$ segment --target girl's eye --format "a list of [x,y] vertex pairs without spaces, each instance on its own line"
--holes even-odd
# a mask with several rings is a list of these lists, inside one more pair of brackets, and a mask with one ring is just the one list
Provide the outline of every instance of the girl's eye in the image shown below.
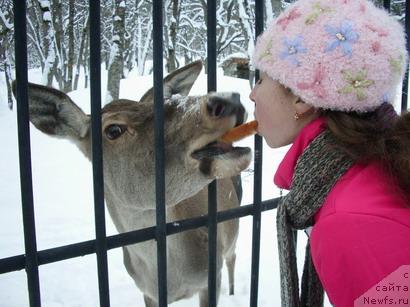
[[114,125],[110,125],[105,129],[105,133],[108,139],[113,140],[114,140],[121,136],[127,129],[128,128],[124,125],[112,124]]
[[259,85],[262,83],[262,79],[259,79],[257,82],[258,86]]

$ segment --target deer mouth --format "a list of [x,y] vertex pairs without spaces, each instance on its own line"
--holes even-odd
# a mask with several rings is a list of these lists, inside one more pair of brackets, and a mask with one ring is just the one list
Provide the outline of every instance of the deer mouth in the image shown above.
[[235,147],[231,144],[227,144],[222,142],[217,141],[213,141],[205,146],[192,152],[191,157],[197,160],[217,158],[239,158],[250,153],[251,149],[247,147]]

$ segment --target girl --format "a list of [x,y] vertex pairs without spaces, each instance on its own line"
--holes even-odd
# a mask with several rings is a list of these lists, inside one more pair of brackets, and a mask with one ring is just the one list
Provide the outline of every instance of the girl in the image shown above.
[[[288,7],[259,38],[253,56],[254,66],[261,71],[261,77],[249,96],[255,104],[255,118],[258,122],[258,132],[272,148],[292,144],[275,174],[274,182],[279,188],[291,190],[279,203],[277,214],[278,241],[280,262],[282,306],[323,306],[323,287],[332,303],[338,307],[353,306],[356,299],[402,265],[410,265],[410,114],[397,116],[391,102],[407,68],[407,52],[405,46],[405,35],[402,26],[382,10],[365,0],[299,0]],[[294,235],[295,229],[311,229],[306,256],[300,297],[299,292]]]

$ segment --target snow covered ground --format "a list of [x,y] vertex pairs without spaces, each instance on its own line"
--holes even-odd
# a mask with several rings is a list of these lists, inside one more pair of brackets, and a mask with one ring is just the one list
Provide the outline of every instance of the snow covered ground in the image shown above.
[[[31,126],[31,141],[34,197],[38,250],[94,239],[94,225],[91,165],[75,146],[64,140],[54,139],[43,134]],[[0,138],[2,142],[0,153],[0,258],[8,257],[24,253],[24,246],[20,192],[16,116],[16,111],[8,111],[4,93],[5,89],[4,80],[0,79]],[[42,305],[47,307],[70,306],[98,306],[98,286],[95,254],[42,266],[39,267],[40,275]],[[275,210],[262,213],[259,295],[259,306],[264,307],[280,306],[279,268],[276,241]],[[245,217],[240,220],[240,232],[237,248],[237,258],[235,282],[235,296],[229,296],[226,269],[223,273],[222,288],[219,306],[226,307],[236,307],[249,306],[251,261],[252,217]],[[136,287],[122,264],[122,252],[120,248],[108,251],[110,294],[112,306],[144,307],[141,293]],[[0,306],[15,307],[28,306],[28,296],[25,271],[21,271],[0,275]],[[273,185],[272,178],[276,168],[287,148],[273,150],[264,145],[263,156],[263,201],[278,196],[279,190]],[[128,79],[121,81],[121,98],[137,99],[152,85],[152,76],[136,77],[131,74]],[[247,81],[222,76],[218,71],[218,91],[235,91],[241,94],[242,101],[248,108],[251,120],[253,104],[248,99],[250,88]],[[253,203],[253,172],[249,170],[242,173],[244,192],[243,205]],[[89,112],[89,91],[84,89],[70,93],[71,98],[82,107],[84,111]],[[190,94],[204,94],[206,90],[206,75],[201,74]],[[299,236],[299,271],[302,269],[306,236],[301,232]],[[170,305],[176,307],[189,307],[198,306],[198,298],[194,297]],[[117,233],[107,213],[107,234],[111,235]],[[32,71],[29,76],[30,81],[39,81],[41,77],[38,71]],[[253,137],[241,142],[241,145],[253,147]],[[102,75],[102,84],[105,85],[106,75]]]

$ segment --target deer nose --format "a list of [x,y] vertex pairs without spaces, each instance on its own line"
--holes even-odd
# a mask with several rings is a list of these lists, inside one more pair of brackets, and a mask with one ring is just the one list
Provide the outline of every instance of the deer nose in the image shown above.
[[214,93],[210,95],[207,104],[207,109],[209,116],[216,118],[223,118],[232,116],[236,115],[236,125],[240,125],[245,121],[246,111],[240,101],[240,97],[239,93],[229,93]]

